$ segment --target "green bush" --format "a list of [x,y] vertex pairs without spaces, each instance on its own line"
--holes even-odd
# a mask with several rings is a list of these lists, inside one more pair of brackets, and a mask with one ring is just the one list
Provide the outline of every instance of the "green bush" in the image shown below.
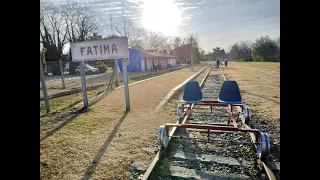
[[96,64],[96,66],[104,65],[104,62],[102,61],[97,61]]
[[241,58],[235,58],[237,59],[233,59],[233,61],[238,62],[244,62],[245,60]]
[[107,70],[107,66],[105,64],[102,64],[98,65],[95,67],[99,69],[99,73],[105,73]]

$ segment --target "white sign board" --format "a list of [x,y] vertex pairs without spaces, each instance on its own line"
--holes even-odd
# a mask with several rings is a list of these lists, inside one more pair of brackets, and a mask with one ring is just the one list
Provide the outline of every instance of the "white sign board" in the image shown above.
[[128,43],[128,41],[127,37],[120,37],[116,38],[108,39],[104,40],[88,41],[79,42],[71,44],[72,60],[77,62],[82,61],[92,61],[99,60],[112,59],[125,58],[129,58]]

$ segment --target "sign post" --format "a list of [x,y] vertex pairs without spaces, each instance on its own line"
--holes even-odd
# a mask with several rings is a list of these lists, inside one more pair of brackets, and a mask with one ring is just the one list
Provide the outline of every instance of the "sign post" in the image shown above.
[[[63,89],[65,89],[64,76],[63,75],[64,74],[64,71],[63,70],[62,60],[61,60],[62,58],[60,58],[60,60],[59,60],[59,65],[60,65],[60,73],[61,73],[62,85],[63,85]],[[61,56],[62,57],[62,56]]]
[[118,65],[118,61],[119,60],[115,59],[114,64],[114,69],[116,78],[117,86],[118,88],[120,86],[119,73],[120,73],[118,69],[119,69]]
[[191,47],[191,72],[193,72],[194,56],[193,49],[192,45]]
[[[80,69],[83,95],[84,103],[85,108],[88,108],[88,104],[85,79],[84,66],[84,61],[91,61],[111,59],[115,59],[115,61],[120,58],[124,59],[129,58],[128,43],[128,37],[117,37],[119,38],[105,39],[107,40],[85,41],[79,42],[71,44],[72,62],[80,62],[81,70]],[[127,71],[127,67],[128,63],[127,64],[123,63],[124,79],[124,84],[126,103],[126,108],[128,112],[130,109],[130,103],[128,85]],[[119,84],[119,75],[118,68],[116,68],[117,73],[116,75],[117,81]]]
[[128,77],[127,70],[128,60],[127,58],[123,58],[122,61],[123,76],[124,80],[124,89],[125,93],[126,107],[126,111],[130,111],[130,103],[129,92],[128,81]]
[[40,79],[42,84],[43,96],[45,101],[46,109],[47,114],[50,110],[50,106],[48,101],[47,90],[44,77],[43,67],[41,59],[41,54],[40,57]]
[[87,110],[88,106],[87,92],[86,89],[85,74],[84,69],[84,61],[82,61],[78,64],[80,64],[80,68],[81,82],[82,90],[83,94],[84,106],[84,108],[86,108]]

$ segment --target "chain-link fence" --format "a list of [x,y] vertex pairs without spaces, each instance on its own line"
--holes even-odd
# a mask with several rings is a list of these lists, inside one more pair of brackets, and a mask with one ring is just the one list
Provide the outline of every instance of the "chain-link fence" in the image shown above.
[[[80,63],[76,62],[68,61],[67,58],[55,58],[55,61],[46,61],[42,58],[41,60],[46,88],[47,95],[49,100],[50,112],[54,112],[62,110],[72,106],[83,101],[80,72]],[[87,93],[88,99],[89,99],[111,88],[115,88],[117,84],[115,75],[112,75],[114,64],[114,60],[110,60],[106,61],[94,61],[86,62],[84,68]],[[159,75],[182,68],[181,63],[174,67],[165,67],[160,69],[142,72],[128,72],[129,83],[132,83],[141,80]],[[40,80],[40,116],[46,114],[46,109],[41,82]],[[123,83],[123,76],[121,72],[119,73],[120,87]],[[110,80],[114,76],[112,83]]]
[[[50,62],[47,62],[43,65],[44,77],[46,83],[48,96],[51,97],[56,97],[59,93],[60,95],[69,94],[81,90],[80,68],[80,64],[78,62],[58,61],[54,61]],[[112,72],[112,67],[107,67],[106,64],[104,70],[98,66],[91,66],[87,63],[84,68],[86,77],[87,88],[91,89],[91,88],[104,85],[108,83],[110,79]],[[40,90],[40,100],[42,95]]]

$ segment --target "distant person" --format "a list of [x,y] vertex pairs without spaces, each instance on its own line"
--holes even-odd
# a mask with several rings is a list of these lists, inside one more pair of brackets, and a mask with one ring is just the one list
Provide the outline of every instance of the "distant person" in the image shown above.
[[228,63],[228,59],[226,58],[224,61],[225,67],[227,67]]
[[217,68],[219,68],[220,60],[221,59],[217,58],[216,61]]

